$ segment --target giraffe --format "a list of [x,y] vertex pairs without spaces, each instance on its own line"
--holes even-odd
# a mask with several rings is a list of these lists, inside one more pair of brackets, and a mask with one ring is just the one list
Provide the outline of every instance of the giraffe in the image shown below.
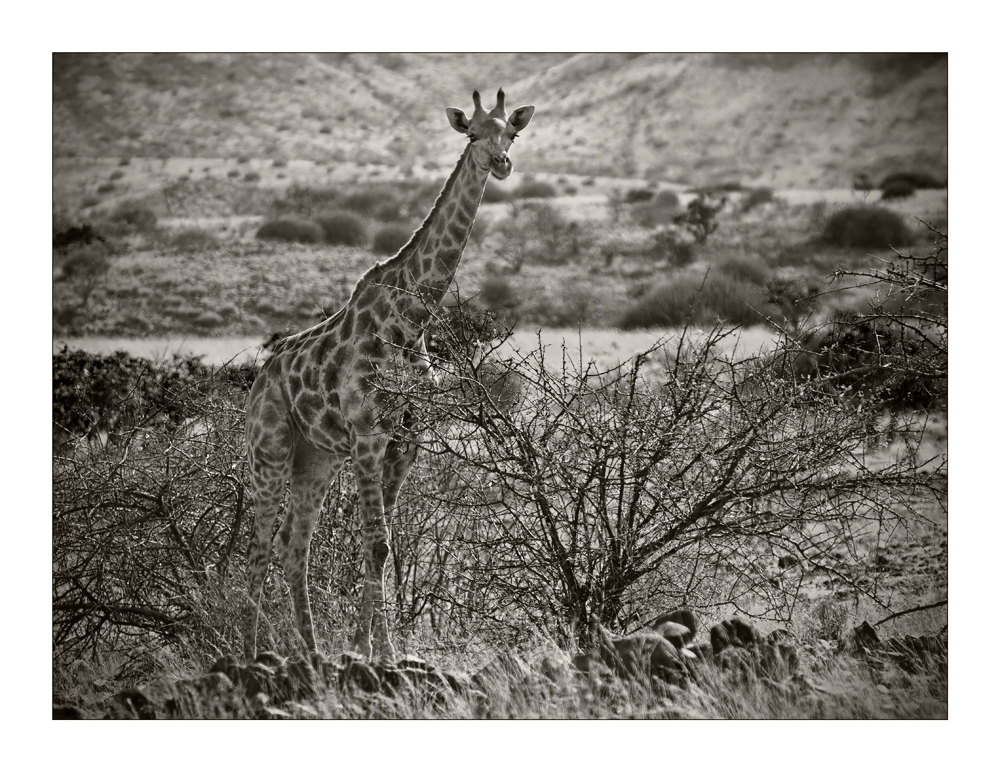
[[[246,656],[255,657],[259,609],[273,541],[289,587],[299,635],[310,652],[317,649],[307,583],[309,544],[330,481],[349,457],[356,477],[363,535],[364,579],[358,626],[350,647],[369,659],[373,653],[384,660],[396,657],[386,623],[384,568],[388,557],[391,517],[401,486],[415,460],[417,448],[412,419],[405,411],[379,403],[374,383],[376,372],[400,361],[423,377],[431,376],[423,332],[453,279],[471,232],[489,175],[505,180],[514,168],[507,153],[516,135],[530,123],[534,106],[519,107],[508,117],[501,88],[494,108],[488,112],[482,107],[479,92],[473,92],[474,111],[470,120],[461,109],[448,107],[446,113],[452,128],[468,137],[468,144],[423,223],[394,257],[374,265],[361,277],[344,308],[322,322],[283,340],[256,378],[247,401],[246,438],[255,516],[249,556],[250,604]],[[290,482],[286,511],[277,534],[272,536],[286,482]]]

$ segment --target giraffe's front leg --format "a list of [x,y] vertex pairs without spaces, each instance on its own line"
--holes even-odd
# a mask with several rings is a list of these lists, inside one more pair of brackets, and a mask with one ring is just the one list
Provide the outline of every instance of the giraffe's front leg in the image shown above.
[[385,568],[389,554],[389,532],[383,505],[383,462],[388,441],[384,435],[358,433],[354,442],[353,460],[357,483],[362,521],[365,574],[358,628],[351,646],[367,657],[372,657],[372,639],[373,631],[377,648],[375,653],[382,659],[395,659],[395,654],[389,638],[385,612]]

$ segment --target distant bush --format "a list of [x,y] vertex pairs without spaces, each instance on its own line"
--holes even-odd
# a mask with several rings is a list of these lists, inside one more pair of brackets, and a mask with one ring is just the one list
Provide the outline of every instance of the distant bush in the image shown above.
[[318,130],[322,134],[330,134],[332,133],[332,129],[329,125],[324,125]]
[[124,176],[124,172],[120,170],[115,170],[110,173],[109,180],[116,180],[120,179]]
[[822,237],[824,241],[842,247],[859,247],[882,248],[890,246],[905,246],[911,243],[912,235],[902,216],[895,212],[883,208],[870,206],[856,206],[834,212],[827,221]]
[[513,192],[513,196],[519,198],[551,198],[557,196],[557,191],[554,186],[546,182],[534,180],[535,181],[523,181]]
[[720,321],[741,326],[761,323],[761,315],[776,316],[781,313],[769,303],[766,289],[740,281],[731,276],[711,273],[707,278],[697,275],[683,275],[657,285],[631,305],[619,319],[618,326],[625,330],[659,327],[674,327],[689,323],[695,325],[710,325]]
[[625,204],[633,204],[645,202],[652,200],[655,194],[654,191],[648,188],[635,188],[626,191],[624,198]]
[[237,158],[236,162],[239,164],[245,164],[249,162],[250,158],[246,156],[241,156]]
[[693,188],[689,192],[701,195],[712,195],[717,196],[722,194],[742,192],[746,190],[745,186],[741,183],[737,182],[724,182]]
[[232,178],[236,178],[240,176],[240,171],[234,169],[227,172],[227,177]]
[[675,191],[669,190],[664,190],[657,193],[652,202],[660,207],[665,208],[679,209],[681,204],[679,195]]
[[671,265],[678,268],[687,266],[694,261],[696,254],[694,238],[685,230],[675,225],[671,225],[666,228],[657,232],[654,236],[653,246],[648,253],[653,259],[667,259]]
[[947,187],[946,182],[930,174],[919,172],[908,171],[904,172],[898,172],[887,175],[882,181],[879,187],[884,192],[887,185],[890,185],[901,182],[909,183],[915,189],[943,189]]
[[108,183],[103,183],[97,187],[97,193],[102,194],[113,192],[116,188],[115,184],[111,182],[106,182]]
[[500,319],[507,318],[516,311],[520,303],[519,297],[510,281],[506,278],[501,276],[492,276],[484,279],[480,289],[478,300],[487,309]]
[[881,200],[885,201],[905,199],[911,197],[915,194],[917,188],[910,182],[904,180],[895,180],[882,186],[881,191]]
[[81,208],[89,208],[95,206],[101,202],[100,198],[96,196],[84,196],[81,202]]
[[293,214],[305,217],[311,217],[333,209],[339,207],[343,195],[340,189],[331,187],[315,188],[294,184],[287,189],[281,198],[276,199],[271,206],[277,215]]
[[64,227],[59,227],[53,234],[53,248],[59,250],[73,246],[90,244],[96,242],[106,242],[98,230],[88,223],[80,225],[68,225]]
[[760,286],[767,286],[771,278],[771,272],[767,265],[758,257],[750,256],[730,256],[714,262],[713,268],[723,275],[731,277],[739,281]]
[[209,309],[198,314],[192,321],[197,326],[207,328],[215,327],[224,324],[224,318],[219,314]]
[[361,246],[367,243],[368,236],[364,221],[353,212],[338,211],[316,218],[316,222],[322,229],[327,243],[335,245]]
[[496,184],[491,180],[487,183],[482,201],[484,203],[501,203],[510,200],[511,194]]
[[158,221],[156,214],[149,209],[134,202],[122,202],[112,213],[109,218],[113,222],[121,225],[134,232],[149,232],[155,229]]
[[388,224],[379,228],[373,237],[372,248],[377,254],[388,255],[395,254],[411,237],[413,229],[405,225],[397,224]]
[[215,236],[211,233],[205,230],[196,228],[188,228],[172,234],[169,240],[170,246],[180,251],[189,251],[212,248],[218,246],[218,242]]
[[63,275],[67,278],[74,279],[82,279],[103,274],[110,268],[110,262],[107,251],[101,244],[89,244],[85,245],[77,245],[70,250],[66,259],[62,264]]
[[256,238],[264,240],[273,240],[308,244],[321,243],[324,239],[324,229],[316,223],[306,220],[294,218],[283,218],[265,222],[257,231]]
[[631,206],[631,217],[635,222],[643,227],[651,228],[670,224],[678,213],[681,206],[679,197],[674,191],[666,190],[660,192],[647,201]]
[[246,173],[243,179],[247,182],[255,182],[260,180],[261,176],[258,172],[252,171]]
[[344,197],[340,203],[343,208],[368,216],[373,216],[376,209],[385,205],[392,195],[388,190],[362,189],[351,193]]
[[131,162],[131,158],[127,157],[123,157],[119,160],[118,165],[121,166],[126,166],[130,165]]
[[741,202],[740,209],[741,213],[746,213],[761,205],[774,201],[774,194],[773,190],[767,187],[759,187],[750,190]]
[[282,168],[287,167],[288,163],[287,160],[281,159],[275,159],[272,164],[273,167],[278,168]]

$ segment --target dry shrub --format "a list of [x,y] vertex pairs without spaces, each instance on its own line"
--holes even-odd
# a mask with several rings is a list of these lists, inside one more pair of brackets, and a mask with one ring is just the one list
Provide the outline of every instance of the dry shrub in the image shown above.
[[858,247],[879,248],[908,246],[912,241],[913,235],[901,214],[883,208],[871,206],[854,206],[834,212],[827,221],[823,233],[823,241],[842,247]]
[[406,225],[388,224],[379,228],[375,233],[372,244],[372,250],[378,254],[387,255],[395,254],[411,237],[413,229]]
[[257,231],[256,238],[264,240],[270,240],[311,244],[321,243],[324,239],[324,229],[316,223],[306,220],[295,218],[283,218],[265,222]]
[[617,324],[623,330],[680,326],[687,323],[695,325],[710,325],[719,321],[739,325],[762,324],[762,316],[779,317],[781,312],[770,303],[765,289],[724,274],[710,275],[706,278],[688,274],[660,283],[632,304],[622,315]]
[[367,229],[363,220],[357,215],[351,212],[340,211],[330,213],[316,219],[316,223],[321,227],[326,242],[333,245],[361,246],[367,243],[368,239]]

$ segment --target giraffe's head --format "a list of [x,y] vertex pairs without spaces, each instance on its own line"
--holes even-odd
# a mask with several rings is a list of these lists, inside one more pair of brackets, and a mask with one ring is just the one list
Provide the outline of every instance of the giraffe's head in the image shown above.
[[475,110],[470,120],[461,109],[450,107],[446,109],[450,123],[456,131],[468,135],[472,144],[473,162],[484,169],[488,168],[497,179],[505,179],[510,175],[513,166],[508,154],[509,149],[514,139],[528,124],[534,112],[534,106],[523,106],[518,108],[508,117],[504,105],[504,93],[502,89],[498,90],[496,106],[488,112],[483,109],[478,91],[474,92],[473,97]]

